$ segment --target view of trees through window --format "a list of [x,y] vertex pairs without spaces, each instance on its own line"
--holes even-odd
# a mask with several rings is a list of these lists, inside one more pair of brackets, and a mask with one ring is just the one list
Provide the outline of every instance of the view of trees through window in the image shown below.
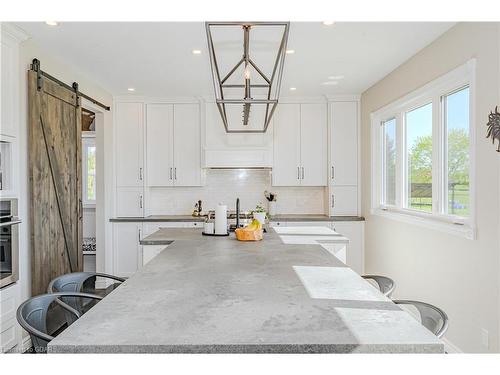
[[407,158],[408,166],[407,170],[408,186],[408,207],[414,209],[430,212],[432,211],[432,103],[430,103],[406,113],[406,136]]
[[444,97],[445,120],[447,137],[447,180],[448,185],[447,198],[447,213],[462,216],[469,216],[469,88],[467,87]]
[[96,183],[95,179],[96,175],[96,146],[88,146],[87,149],[86,167],[87,177],[87,182],[86,180],[87,185],[86,194],[87,194],[86,199],[88,201],[94,201],[96,198]]
[[396,119],[392,119],[388,120],[383,123],[384,151],[384,202],[385,204],[394,205],[396,204]]

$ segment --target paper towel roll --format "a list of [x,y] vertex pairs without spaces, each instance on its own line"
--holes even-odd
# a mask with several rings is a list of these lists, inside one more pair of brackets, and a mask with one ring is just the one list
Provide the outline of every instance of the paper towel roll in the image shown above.
[[228,229],[227,228],[227,206],[225,205],[220,204],[216,207],[215,212],[215,234],[226,234]]

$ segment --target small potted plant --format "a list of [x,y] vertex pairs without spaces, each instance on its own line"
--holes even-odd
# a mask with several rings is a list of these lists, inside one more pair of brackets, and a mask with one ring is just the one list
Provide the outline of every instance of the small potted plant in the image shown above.
[[266,215],[266,211],[260,204],[256,206],[255,210],[252,211],[253,215],[253,218],[257,220],[263,225],[265,224]]
[[268,202],[268,213],[271,217],[275,215],[276,215],[276,206],[277,194],[272,192],[268,192],[267,189],[264,193],[265,197]]

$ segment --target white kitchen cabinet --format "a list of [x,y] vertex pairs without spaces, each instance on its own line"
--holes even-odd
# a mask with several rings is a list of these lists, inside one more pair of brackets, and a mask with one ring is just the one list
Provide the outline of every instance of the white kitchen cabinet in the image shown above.
[[301,104],[300,108],[301,140],[300,156],[301,162],[301,186],[327,186],[327,117],[325,104]]
[[173,139],[174,128],[173,105],[169,104],[146,104],[146,131],[147,181],[147,186],[173,186],[173,166],[174,160]]
[[16,63],[17,59],[17,43],[11,40],[6,33],[2,29],[2,38],[0,38],[1,46],[1,81],[1,101],[0,105],[1,121],[1,132],[3,135],[16,136],[15,112],[17,96],[16,97],[17,92],[16,88],[17,82],[16,77],[17,67]]
[[116,185],[119,187],[142,187],[144,177],[143,154],[144,132],[143,107],[143,103],[116,103],[115,113],[116,137]]
[[145,245],[143,246],[142,259],[142,266],[146,265],[148,263],[169,246],[167,245]]
[[202,186],[201,155],[201,131],[200,108],[199,104],[147,104],[146,127],[147,185],[151,187],[158,186],[166,187],[171,186]]
[[325,104],[316,103],[314,104],[279,104],[274,119],[274,140],[273,177],[272,182],[273,186],[327,186],[327,121]]
[[300,186],[300,104],[279,104],[274,115],[274,131],[272,183],[273,186]]
[[330,186],[329,206],[329,210],[330,216],[358,216],[358,190],[357,186],[335,186]]
[[116,217],[144,217],[144,197],[143,190],[140,188],[118,187],[116,190]]
[[6,352],[12,349],[19,341],[18,334],[19,336],[19,330],[16,318],[16,310],[19,304],[18,299],[19,285],[16,284],[3,288],[0,294],[0,352]]
[[121,277],[129,277],[137,271],[140,265],[142,265],[142,248],[139,242],[142,235],[142,223],[114,223],[113,228],[113,251],[114,275]]
[[354,186],[358,184],[358,101],[347,101],[345,102],[334,102],[330,103],[330,115],[329,130],[330,146],[329,150],[330,158],[329,179],[331,184],[344,186],[349,185]]
[[349,244],[347,245],[346,258],[346,264],[352,269],[359,274],[364,274],[364,221],[343,221],[341,222],[333,222],[333,229],[349,239]]
[[201,177],[201,136],[200,113],[200,108],[199,104],[174,104],[174,111],[174,170],[173,177],[175,186],[199,186],[202,184]]

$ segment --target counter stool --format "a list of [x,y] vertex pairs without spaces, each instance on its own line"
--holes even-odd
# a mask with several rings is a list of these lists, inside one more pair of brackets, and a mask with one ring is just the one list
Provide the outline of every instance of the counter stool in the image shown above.
[[[421,324],[429,330],[439,338],[440,338],[444,335],[448,328],[448,322],[449,320],[447,315],[444,311],[437,307],[428,303],[419,301],[407,300],[394,300],[393,302],[399,305],[404,305],[413,306],[418,312],[419,317]],[[412,315],[416,315],[415,314],[409,311]]]
[[390,278],[385,276],[375,275],[363,275],[362,277],[367,280],[373,280],[377,285],[380,292],[384,294],[386,297],[390,298],[395,288],[395,282]]

